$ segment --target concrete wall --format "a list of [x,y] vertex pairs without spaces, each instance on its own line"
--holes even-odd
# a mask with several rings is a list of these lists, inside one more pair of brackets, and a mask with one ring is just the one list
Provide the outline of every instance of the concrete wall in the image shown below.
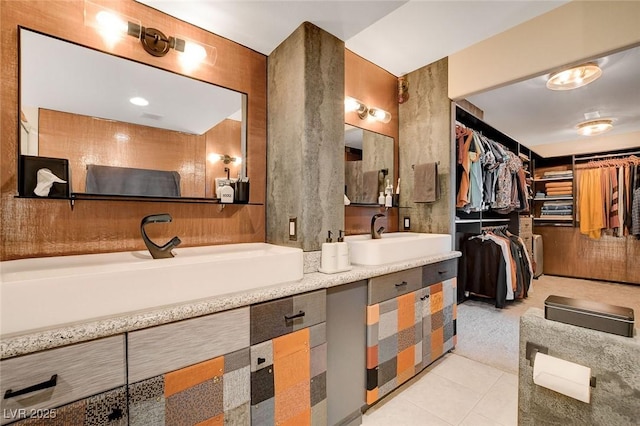
[[[268,56],[268,127],[267,172],[267,241],[271,243],[299,247],[306,251],[319,250],[329,229],[337,236],[338,229],[344,229],[344,207],[343,203],[344,179],[344,42],[310,23],[305,22]],[[289,218],[297,218],[297,241],[289,241]]]
[[[428,65],[405,76],[409,84],[409,100],[399,106],[400,123],[399,134],[399,155],[401,186],[399,221],[403,223],[403,218],[408,216],[411,220],[411,231],[416,232],[441,233],[451,233],[452,207],[450,199],[452,189],[450,183],[451,165],[451,103],[447,95],[448,62],[446,58],[432,64]],[[431,162],[439,162],[438,170],[440,180],[441,196],[439,200],[433,203],[413,203],[414,181],[412,165]]]
[[[531,307],[521,318],[520,324],[518,425],[627,425],[638,424],[640,409],[640,339],[637,334],[633,339],[544,319],[543,310]],[[591,389],[591,403],[588,404],[539,386],[533,383],[533,368],[525,358],[526,341],[549,348],[548,355],[572,362],[591,368],[591,375],[596,377],[596,387]]]

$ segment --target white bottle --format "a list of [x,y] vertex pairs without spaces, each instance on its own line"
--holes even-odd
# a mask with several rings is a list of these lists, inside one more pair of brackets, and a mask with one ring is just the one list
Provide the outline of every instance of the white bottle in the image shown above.
[[391,184],[389,179],[387,179],[387,184],[385,190],[385,195],[392,195],[393,193],[393,188],[392,184]]
[[378,204],[380,205],[384,205],[385,203],[385,196],[383,192],[380,192],[379,195],[378,200]]
[[350,265],[349,253],[348,244],[344,240],[344,231],[340,229],[339,234],[338,242],[336,243],[337,247],[337,269],[340,271],[345,271],[349,269]]
[[325,243],[322,244],[321,251],[321,272],[330,273],[334,272],[338,269],[337,248],[338,250],[337,243],[333,243],[331,238],[332,232],[328,230],[328,236]]
[[223,203],[233,203],[234,199],[234,188],[229,185],[228,180],[223,187],[220,188],[220,202]]
[[385,198],[385,207],[392,207],[393,202],[393,198],[391,193],[387,193],[386,197]]

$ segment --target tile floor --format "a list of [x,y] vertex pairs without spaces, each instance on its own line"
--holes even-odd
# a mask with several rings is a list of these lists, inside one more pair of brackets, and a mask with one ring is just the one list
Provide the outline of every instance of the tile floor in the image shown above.
[[363,417],[363,426],[427,426],[431,425],[440,426],[460,425],[465,426],[483,426],[487,425],[504,426],[517,425],[517,405],[518,379],[516,374],[509,373],[450,352],[368,410]]

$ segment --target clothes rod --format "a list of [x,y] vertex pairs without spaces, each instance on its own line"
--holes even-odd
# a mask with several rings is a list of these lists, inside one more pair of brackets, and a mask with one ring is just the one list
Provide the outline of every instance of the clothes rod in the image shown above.
[[576,162],[577,161],[583,161],[597,159],[602,159],[618,157],[630,156],[633,155],[640,154],[640,151],[633,151],[635,152],[630,152],[614,154],[609,154],[597,155],[586,157],[575,157]]

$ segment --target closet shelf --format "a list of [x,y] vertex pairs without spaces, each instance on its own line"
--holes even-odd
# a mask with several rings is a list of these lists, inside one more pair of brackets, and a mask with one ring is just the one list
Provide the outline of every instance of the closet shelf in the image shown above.
[[478,223],[485,222],[502,223],[506,223],[510,221],[510,219],[488,219],[484,218],[482,219],[459,219],[455,220],[455,223]]
[[573,180],[573,177],[560,177],[542,178],[534,177],[533,180],[535,182],[555,181],[569,180]]
[[573,197],[571,196],[566,197],[558,196],[553,196],[551,197],[543,197],[545,198],[537,197],[532,200],[535,201],[549,201],[568,200],[573,200]]
[[566,218],[553,217],[555,218],[550,218],[534,217],[534,220],[537,221],[541,221],[560,222],[572,222],[574,217],[570,216]]

